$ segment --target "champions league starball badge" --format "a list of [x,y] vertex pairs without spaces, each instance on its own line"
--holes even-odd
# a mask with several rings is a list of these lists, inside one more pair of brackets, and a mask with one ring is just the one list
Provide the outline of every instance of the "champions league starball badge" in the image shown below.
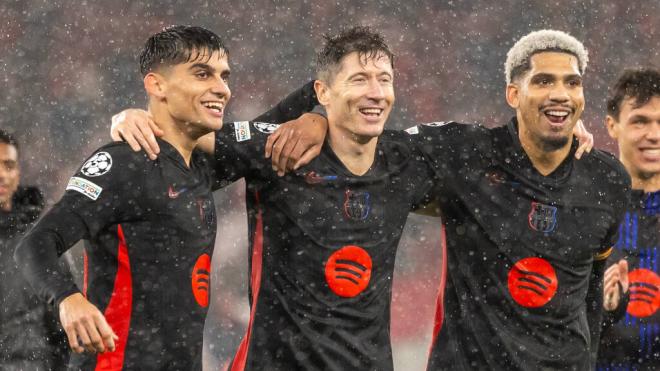
[[105,152],[98,152],[83,165],[81,171],[83,174],[89,177],[96,177],[102,175],[106,173],[111,169],[112,165],[112,159],[109,153]]
[[276,124],[260,122],[254,122],[253,125],[257,130],[265,134],[271,134],[275,132],[280,125]]

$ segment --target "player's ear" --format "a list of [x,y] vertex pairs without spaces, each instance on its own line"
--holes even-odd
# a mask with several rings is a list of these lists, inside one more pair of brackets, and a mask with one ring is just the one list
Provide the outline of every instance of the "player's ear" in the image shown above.
[[321,105],[326,106],[327,106],[330,100],[329,86],[328,86],[326,82],[317,79],[314,83],[314,87],[317,97],[317,99]]
[[619,128],[618,123],[616,119],[610,115],[607,115],[605,121],[605,125],[607,130],[610,137],[614,139],[618,139],[618,134]]
[[149,95],[159,98],[164,98],[166,89],[166,82],[162,75],[154,72],[149,72],[143,79],[145,89]]
[[511,107],[515,109],[518,108],[519,104],[519,86],[514,83],[509,83],[506,87],[506,98],[507,102]]

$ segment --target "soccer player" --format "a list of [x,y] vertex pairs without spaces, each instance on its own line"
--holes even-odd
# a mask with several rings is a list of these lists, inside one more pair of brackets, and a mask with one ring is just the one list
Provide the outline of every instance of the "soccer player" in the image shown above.
[[[248,210],[251,248],[250,259],[251,272],[250,289],[251,316],[247,333],[231,366],[231,370],[256,369],[391,370],[393,366],[389,332],[389,322],[392,280],[396,250],[409,210],[421,201],[432,186],[432,173],[405,133],[382,132],[394,101],[393,80],[393,55],[381,36],[365,28],[357,27],[328,38],[318,57],[318,79],[314,85],[315,93],[308,98],[320,101],[327,111],[329,126],[328,138],[319,156],[301,171],[282,177],[277,176],[263,155],[267,137],[278,126],[260,122],[237,122],[216,133],[215,151],[217,178],[234,180],[245,176],[248,192]],[[301,105],[292,103],[298,111]]]
[[[223,110],[231,96],[227,83],[229,73],[227,49],[216,34],[199,27],[175,26],[151,36],[140,54],[140,66],[149,100],[149,109],[164,134],[159,142],[162,153],[157,161],[151,161],[142,153],[133,152],[125,143],[112,143],[98,149],[70,180],[63,198],[43,217],[17,248],[16,258],[25,276],[42,299],[57,306],[70,346],[75,351],[68,366],[73,369],[154,370],[201,370],[202,337],[209,297],[210,264],[216,229],[214,204],[210,190],[212,178],[210,164],[194,147],[199,137],[222,127]],[[70,273],[57,267],[57,258],[80,239],[85,239],[85,278],[81,290],[75,285]]]
[[418,141],[427,147],[440,179],[437,190],[447,241],[447,277],[444,298],[441,293],[435,334],[428,369],[587,369],[593,367],[590,355],[598,346],[602,301],[602,283],[605,260],[610,253],[627,200],[630,181],[622,166],[613,156],[597,150],[577,161],[572,156],[577,147],[571,132],[584,107],[582,80],[587,63],[587,53],[581,42],[563,32],[544,30],[531,33],[517,41],[508,53],[505,65],[507,103],[517,112],[508,124],[492,129],[454,124],[434,128],[419,126]]
[[66,367],[68,356],[65,335],[60,327],[51,307],[39,301],[30,288],[27,282],[20,277],[20,271],[13,260],[13,252],[20,239],[41,214],[44,204],[43,196],[38,188],[20,186],[19,145],[12,135],[0,129],[0,301],[2,305],[0,309],[0,369],[9,371],[30,370],[58,370]]
[[[660,70],[650,68],[624,71],[611,90],[607,105],[606,125],[610,136],[617,141],[619,148],[619,158],[632,178],[632,202],[619,231],[619,236],[604,283],[605,295],[606,322],[601,341],[597,369],[660,370],[660,271],[658,267],[658,246],[660,242]],[[617,323],[611,323],[624,316],[626,317]],[[624,291],[628,293],[622,301]]]

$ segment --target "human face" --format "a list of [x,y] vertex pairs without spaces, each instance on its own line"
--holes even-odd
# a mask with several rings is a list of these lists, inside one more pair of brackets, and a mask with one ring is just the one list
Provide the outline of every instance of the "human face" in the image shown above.
[[620,159],[633,178],[648,179],[655,177],[660,177],[660,96],[654,96],[644,105],[637,107],[635,98],[627,98],[622,101],[618,119],[608,115],[606,121],[607,128],[610,136],[618,141]]
[[339,130],[351,135],[360,141],[369,140],[381,134],[394,102],[393,77],[393,71],[391,62],[388,57],[380,53],[374,56],[364,57],[355,52],[346,55],[342,60],[339,69],[335,74],[329,85],[324,85],[318,90],[320,103],[325,106],[328,116],[329,124]]
[[564,148],[569,145],[572,137],[572,131],[584,108],[584,99],[582,81],[577,58],[570,54],[559,52],[539,52],[530,58],[530,70],[526,74],[507,86],[507,101],[516,110],[519,123],[519,134],[522,142],[530,143],[540,150],[546,152],[556,151]]
[[19,184],[20,172],[18,161],[18,155],[16,147],[13,145],[4,143],[0,143],[0,208],[6,211],[10,211],[12,198]]
[[162,74],[164,81],[163,95],[169,112],[174,121],[185,124],[188,130],[202,134],[221,129],[223,121],[224,110],[231,96],[231,92],[228,85],[228,80],[230,72],[226,53],[216,51],[209,56],[207,52],[200,53],[194,60],[168,67]]

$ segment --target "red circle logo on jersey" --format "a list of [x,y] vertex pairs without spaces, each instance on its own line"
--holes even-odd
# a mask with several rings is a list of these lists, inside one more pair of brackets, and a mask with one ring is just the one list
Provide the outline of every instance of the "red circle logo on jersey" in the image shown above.
[[637,269],[629,272],[629,282],[630,298],[626,313],[636,317],[647,317],[653,315],[660,306],[660,277],[653,271],[646,269]]
[[201,307],[208,307],[209,297],[211,260],[208,254],[202,254],[198,259],[193,269],[191,279],[192,287],[192,291],[196,301]]
[[557,289],[558,283],[555,271],[549,262],[544,259],[535,257],[530,257],[518,261],[510,271],[508,275],[508,288],[514,300],[521,306],[534,308],[543,306],[550,301],[555,294]]
[[332,254],[325,265],[325,276],[327,284],[332,291],[339,296],[344,297],[354,297],[364,291],[368,285],[370,280],[372,267],[372,261],[368,253],[363,249],[357,246],[349,245],[343,247]]

